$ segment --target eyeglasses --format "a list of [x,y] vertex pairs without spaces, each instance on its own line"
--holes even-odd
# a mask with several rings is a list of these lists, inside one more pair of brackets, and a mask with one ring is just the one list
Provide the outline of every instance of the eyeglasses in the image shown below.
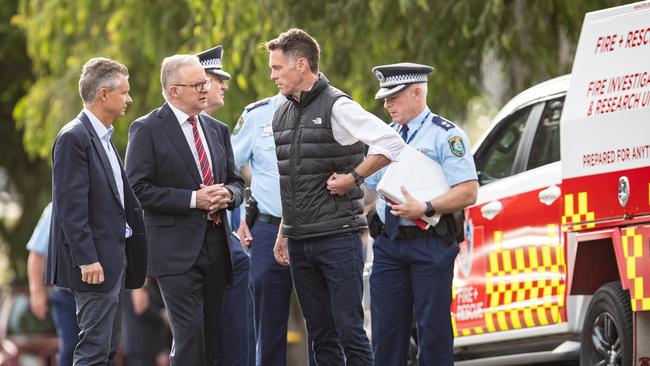
[[206,79],[206,80],[193,84],[174,84],[174,86],[183,86],[194,87],[198,94],[199,93],[203,91],[206,90],[206,91],[210,89],[212,83],[212,79]]

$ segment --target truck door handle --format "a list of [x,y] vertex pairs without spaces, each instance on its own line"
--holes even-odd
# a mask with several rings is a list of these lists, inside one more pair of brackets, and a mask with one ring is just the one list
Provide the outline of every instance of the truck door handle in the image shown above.
[[503,207],[502,203],[499,201],[493,201],[489,203],[488,203],[481,207],[481,212],[483,217],[488,220],[491,220],[498,215],[501,211]]
[[561,190],[558,186],[554,185],[553,185],[541,191],[540,191],[538,195],[540,202],[548,206],[552,205],[560,196],[561,194]]

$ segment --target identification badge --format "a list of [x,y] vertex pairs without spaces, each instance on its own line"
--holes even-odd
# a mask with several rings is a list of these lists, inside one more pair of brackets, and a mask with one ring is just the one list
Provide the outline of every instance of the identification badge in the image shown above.
[[272,125],[265,125],[264,127],[263,125],[263,130],[262,135],[263,137],[267,136],[271,136],[273,134]]

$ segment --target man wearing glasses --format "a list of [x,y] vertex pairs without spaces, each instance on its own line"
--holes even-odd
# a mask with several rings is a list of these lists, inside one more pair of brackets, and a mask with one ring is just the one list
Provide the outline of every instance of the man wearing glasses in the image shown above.
[[130,127],[126,161],[127,175],[145,211],[145,223],[150,240],[148,276],[157,278],[171,323],[174,338],[170,357],[171,365],[213,365],[215,345],[219,344],[220,317],[224,288],[232,280],[233,272],[230,245],[229,224],[224,209],[233,209],[241,204],[243,182],[235,166],[227,126],[205,114],[199,113],[207,107],[207,95],[212,83],[195,55],[175,55],[163,59],[161,79],[166,104],[133,122]]

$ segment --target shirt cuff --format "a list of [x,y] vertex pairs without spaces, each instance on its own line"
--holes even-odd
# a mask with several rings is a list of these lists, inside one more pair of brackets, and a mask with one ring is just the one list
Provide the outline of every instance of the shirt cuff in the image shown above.
[[388,149],[375,145],[369,147],[367,155],[382,155],[389,159],[391,161],[395,161],[399,153],[396,153],[392,152]]
[[192,209],[196,208],[196,191],[192,191],[190,203],[190,208]]

